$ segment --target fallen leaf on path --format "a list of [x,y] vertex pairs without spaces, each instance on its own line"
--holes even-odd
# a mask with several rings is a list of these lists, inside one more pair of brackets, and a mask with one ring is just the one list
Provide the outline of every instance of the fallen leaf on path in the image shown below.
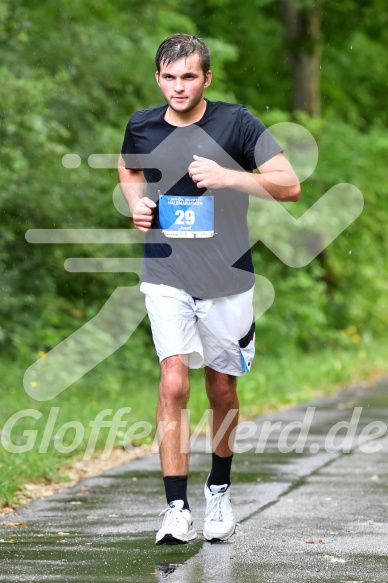
[[8,505],[4,505],[1,509],[0,507],[0,514],[5,513],[13,513],[16,511],[13,508]]
[[26,525],[25,521],[14,522],[6,520],[7,521],[2,521],[1,525],[2,524],[6,526],[17,527],[21,527]]
[[346,559],[345,561],[344,559],[326,555],[328,562],[337,563],[346,563]]

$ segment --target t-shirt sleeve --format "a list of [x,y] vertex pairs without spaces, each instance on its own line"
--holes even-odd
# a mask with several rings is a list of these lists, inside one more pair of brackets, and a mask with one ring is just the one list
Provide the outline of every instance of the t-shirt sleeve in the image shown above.
[[139,166],[138,160],[136,156],[137,152],[136,151],[135,141],[132,133],[131,126],[131,120],[128,121],[125,132],[122,146],[121,150],[121,154],[125,162],[125,167],[128,169],[134,168],[138,168]]
[[241,107],[241,122],[243,129],[244,142],[243,146],[244,156],[248,162],[251,170],[253,170],[270,159],[274,156],[284,151],[282,147],[278,144],[264,124],[244,107]]

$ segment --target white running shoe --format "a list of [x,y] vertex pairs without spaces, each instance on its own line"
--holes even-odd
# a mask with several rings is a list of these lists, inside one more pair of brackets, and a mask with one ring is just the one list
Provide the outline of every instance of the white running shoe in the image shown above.
[[204,492],[207,503],[204,523],[203,534],[206,540],[210,541],[217,540],[226,540],[231,537],[235,530],[235,521],[230,500],[230,496],[231,486],[226,484],[222,485],[210,485],[210,488],[205,484]]
[[155,544],[159,545],[166,544],[184,544],[196,538],[197,534],[193,527],[193,521],[191,513],[189,509],[183,509],[184,503],[182,500],[177,500],[170,503],[166,509],[160,513],[159,517],[164,514],[163,524],[159,531],[157,532]]

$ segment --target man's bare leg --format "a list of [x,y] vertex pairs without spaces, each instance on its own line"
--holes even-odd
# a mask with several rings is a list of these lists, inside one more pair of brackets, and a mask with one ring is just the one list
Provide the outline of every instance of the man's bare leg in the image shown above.
[[233,455],[233,449],[235,433],[238,421],[239,403],[237,395],[237,381],[236,377],[222,373],[206,367],[205,376],[206,388],[212,416],[212,443],[213,447],[212,460],[212,468],[205,487],[205,497],[207,501],[203,531],[204,536],[208,541],[221,540],[226,540],[232,536],[235,530],[235,521],[230,500],[230,474]]
[[157,425],[160,455],[163,476],[188,475],[189,428],[186,410],[189,395],[189,382],[188,359],[186,355],[175,355],[164,359],[161,363],[161,374],[157,412]]
[[187,413],[187,405],[189,393],[188,357],[176,355],[164,359],[161,363],[161,375],[157,413],[157,426],[162,469],[168,507],[164,513],[163,524],[156,536],[156,544],[170,544],[187,543],[197,537],[187,499],[188,458],[189,446],[189,429]]
[[[218,372],[208,367],[205,369],[205,377],[206,389],[209,400],[210,409],[212,413],[212,432],[213,452],[224,458],[233,455],[234,435],[238,421],[239,403],[237,393],[237,377]],[[227,416],[229,422],[222,428],[223,423]],[[221,428],[222,432],[218,433]]]

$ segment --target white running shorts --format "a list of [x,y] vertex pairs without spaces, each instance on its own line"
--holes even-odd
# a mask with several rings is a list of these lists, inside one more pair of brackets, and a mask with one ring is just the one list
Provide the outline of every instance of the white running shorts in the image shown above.
[[199,368],[205,365],[219,372],[240,377],[250,370],[255,350],[254,319],[252,302],[254,288],[242,293],[226,297],[205,300],[195,299],[182,290],[169,286],[143,282],[139,290],[144,293],[147,311],[150,319],[154,344],[160,361],[172,355],[189,355],[189,368]]

